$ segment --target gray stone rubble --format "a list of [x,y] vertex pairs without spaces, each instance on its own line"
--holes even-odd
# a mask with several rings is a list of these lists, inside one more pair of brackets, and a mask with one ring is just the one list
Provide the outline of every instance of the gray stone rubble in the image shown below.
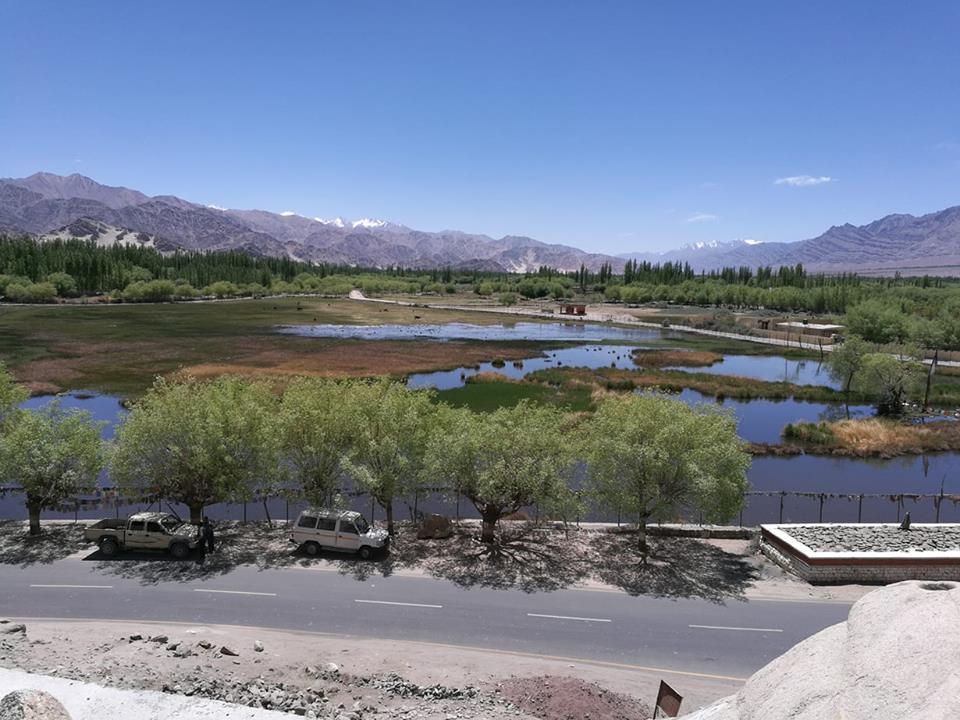
[[779,529],[817,552],[927,552],[931,551],[960,552],[960,525],[912,526],[911,530],[900,530],[897,525],[802,525]]

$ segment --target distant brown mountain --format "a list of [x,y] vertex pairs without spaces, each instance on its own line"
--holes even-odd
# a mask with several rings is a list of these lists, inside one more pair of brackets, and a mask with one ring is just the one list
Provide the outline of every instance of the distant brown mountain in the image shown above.
[[828,272],[853,271],[870,274],[917,273],[960,275],[960,206],[917,217],[904,214],[890,215],[863,226],[836,225],[818,237],[793,243],[762,243],[751,241],[704,243],[663,253],[633,253],[615,257],[521,236],[492,237],[452,230],[429,233],[386,221],[310,218],[288,213],[278,214],[260,210],[227,210],[193,203],[174,196],[148,196],[136,190],[103,185],[79,174],[64,176],[40,172],[23,179],[0,179],[0,231],[24,232],[40,237],[87,237],[81,232],[98,224],[111,230],[98,232],[98,243],[113,238],[149,238],[159,249],[238,250],[257,255],[286,256],[313,262],[329,262],[378,267],[398,266],[428,268],[447,266],[524,273],[547,265],[567,272],[583,265],[595,271],[605,262],[620,270],[625,259],[689,262],[696,270],[735,266],[803,264],[808,268]]
[[23,232],[42,237],[92,237],[89,230],[98,228],[96,239],[101,243],[112,237],[132,238],[149,236],[161,250],[177,247],[194,250],[241,250],[255,255],[286,256],[313,262],[329,262],[378,267],[398,266],[430,268],[446,266],[516,272],[534,271],[544,265],[566,271],[578,269],[582,264],[595,271],[606,261],[620,267],[623,261],[608,255],[589,253],[570,246],[546,244],[527,237],[509,236],[499,239],[456,231],[426,232],[379,220],[364,219],[348,222],[338,218],[329,220],[255,210],[226,210],[193,203],[174,196],[149,197],[129,188],[105,186],[81,175],[61,176],[49,173],[39,173],[23,179],[0,179],[0,230]]

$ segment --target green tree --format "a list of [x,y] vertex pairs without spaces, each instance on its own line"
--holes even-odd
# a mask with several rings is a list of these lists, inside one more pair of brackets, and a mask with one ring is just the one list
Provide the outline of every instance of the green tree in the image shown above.
[[502,408],[490,413],[475,414],[468,410],[445,410],[430,443],[427,464],[429,475],[450,485],[474,504],[482,519],[481,541],[494,544],[497,525],[501,517],[538,503],[557,508],[569,505],[569,491],[566,479],[572,462],[567,435],[564,431],[565,415],[557,409],[533,404],[525,400],[514,407]]
[[856,391],[875,397],[877,401],[877,414],[882,415],[902,415],[904,403],[909,399],[918,395],[925,376],[925,371],[922,363],[914,357],[906,356],[899,358],[887,353],[870,353],[864,357],[862,366],[854,376],[853,387]]
[[39,410],[18,410],[6,420],[4,432],[0,435],[0,479],[23,488],[28,515],[30,535],[40,534],[40,513],[46,509],[55,509],[65,500],[84,490],[90,490],[96,483],[97,475],[104,463],[103,446],[100,435],[100,424],[93,422],[88,413],[78,411],[64,412],[56,400]]
[[356,385],[354,398],[356,417],[356,435],[349,452],[343,463],[345,471],[385,509],[389,533],[394,534],[393,502],[395,498],[416,490],[422,481],[425,449],[437,415],[431,392],[410,390],[405,385],[388,381]]
[[740,509],[750,460],[736,431],[734,417],[708,406],[691,407],[680,401],[656,395],[614,396],[603,399],[593,416],[582,427],[583,456],[587,462],[587,483],[593,499],[605,508],[620,511],[637,519],[639,548],[644,555],[647,551],[646,524],[650,519],[671,519],[680,508],[699,509],[709,521],[724,521]]
[[111,476],[128,494],[171,499],[186,505],[190,511],[191,522],[200,523],[204,505],[225,501],[247,501],[256,490],[270,488],[279,477],[279,440],[275,422],[278,399],[266,384],[225,377],[212,382],[168,382],[160,379],[133,408],[117,430],[111,465]]
[[840,384],[845,394],[849,394],[855,376],[862,370],[865,356],[870,352],[870,345],[859,336],[853,335],[846,339],[843,343],[836,346],[827,359],[827,366],[830,377]]
[[17,383],[7,370],[4,364],[0,361],[0,431],[2,431],[3,424],[12,413],[16,410],[17,406],[27,398],[27,393],[25,389]]
[[902,343],[908,337],[909,319],[901,310],[879,299],[871,299],[860,303],[848,309],[846,316],[847,325],[850,332],[860,336],[868,341],[880,344],[895,343]]
[[358,433],[358,411],[359,383],[316,378],[299,378],[290,382],[283,395],[279,417],[283,460],[290,465],[292,477],[298,481],[304,497],[312,503],[330,505],[344,472],[342,461],[350,450]]
[[54,286],[56,290],[56,294],[61,297],[67,297],[75,295],[77,291],[77,284],[75,279],[67,273],[63,272],[57,272],[49,274],[46,278],[46,281]]

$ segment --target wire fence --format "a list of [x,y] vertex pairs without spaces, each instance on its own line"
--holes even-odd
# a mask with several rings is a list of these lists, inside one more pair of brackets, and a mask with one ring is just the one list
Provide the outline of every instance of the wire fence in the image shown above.
[[[862,522],[900,522],[907,511],[915,522],[960,522],[960,495],[943,493],[857,493],[766,490],[745,492],[741,511],[727,522],[744,526],[754,526],[765,523]],[[91,520],[106,517],[121,517],[148,510],[172,512],[182,517],[189,517],[189,510],[183,505],[163,498],[147,497],[125,497],[114,487],[98,487],[85,494],[63,502],[55,509],[44,511],[43,517],[49,519]],[[213,519],[251,521],[274,520],[290,521],[308,506],[308,502],[291,492],[257,495],[244,502],[226,502],[208,505],[203,512]],[[414,520],[425,514],[436,513],[460,520],[480,517],[471,502],[445,488],[427,488],[409,497],[398,498],[394,504],[395,519]],[[383,520],[386,511],[367,493],[356,489],[339,492],[338,505],[361,512],[372,520]],[[1,486],[0,491],[0,520],[21,520],[27,517],[22,490],[14,486]],[[636,523],[636,519],[621,512],[600,510],[584,503],[584,509],[574,517],[564,518],[571,522],[608,522],[627,525]],[[704,515],[696,510],[687,510],[663,521],[705,523]],[[536,505],[523,510],[518,516],[536,521],[558,519],[549,517]]]

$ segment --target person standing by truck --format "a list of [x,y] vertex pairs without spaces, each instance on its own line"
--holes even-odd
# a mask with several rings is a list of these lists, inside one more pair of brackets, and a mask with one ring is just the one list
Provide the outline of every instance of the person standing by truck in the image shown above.
[[201,544],[205,551],[211,553],[215,552],[215,538],[214,529],[208,517],[204,516],[201,527]]

